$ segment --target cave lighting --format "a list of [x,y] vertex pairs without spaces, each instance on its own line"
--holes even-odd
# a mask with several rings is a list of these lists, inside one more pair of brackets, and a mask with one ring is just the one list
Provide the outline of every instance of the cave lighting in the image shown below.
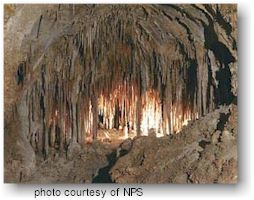
[[[119,85],[109,94],[101,93],[98,98],[99,130],[104,130],[104,134],[98,136],[99,139],[105,138],[109,139],[111,136],[107,130],[117,130],[120,139],[134,138],[137,134],[137,119],[138,111],[137,107],[138,97],[136,90],[134,86],[129,87],[125,85]],[[183,127],[187,125],[190,120],[198,118],[198,113],[193,113],[189,108],[184,111],[180,103],[173,105],[168,116],[163,116],[162,104],[159,93],[153,89],[149,89],[141,95],[140,124],[140,131],[142,136],[147,136],[151,134],[155,135],[157,137],[161,137],[166,135],[179,133]],[[89,110],[89,117],[84,121],[88,138],[90,134],[92,125],[92,107],[90,101]]]

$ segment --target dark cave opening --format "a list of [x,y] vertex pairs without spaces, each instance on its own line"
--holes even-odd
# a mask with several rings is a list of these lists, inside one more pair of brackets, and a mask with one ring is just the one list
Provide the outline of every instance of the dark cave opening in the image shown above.
[[226,114],[225,113],[221,113],[220,116],[219,121],[217,125],[217,130],[223,131],[221,130],[223,130],[226,123],[227,122],[230,115],[230,112]]
[[116,150],[113,151],[113,152],[108,155],[107,154],[108,165],[98,170],[98,172],[97,176],[96,176],[92,179],[92,183],[115,183],[112,180],[109,172],[112,167],[113,167],[117,160],[116,154]]
[[223,66],[220,70],[216,72],[216,77],[218,81],[218,87],[216,91],[216,99],[217,105],[228,105],[233,102],[234,96],[231,90],[231,73],[228,65]]
[[[220,67],[218,71],[216,73],[216,78],[218,81],[218,87],[215,93],[216,98],[215,99],[217,107],[219,105],[228,105],[233,102],[234,96],[231,90],[231,76],[232,78],[231,72],[229,68],[229,64],[236,61],[234,57],[226,46],[226,45],[219,41],[212,22],[212,20],[207,14],[209,22],[209,25],[204,25],[204,29],[205,43],[206,48],[212,50],[216,58],[220,63]],[[216,16],[220,18],[222,16]],[[227,26],[225,29],[228,30]]]
[[117,149],[113,149],[113,151],[109,154],[107,156],[108,165],[98,170],[98,174],[92,179],[92,183],[116,183],[112,180],[111,176],[110,171],[117,161],[118,159],[127,154],[131,150],[121,149],[121,144],[120,147]]

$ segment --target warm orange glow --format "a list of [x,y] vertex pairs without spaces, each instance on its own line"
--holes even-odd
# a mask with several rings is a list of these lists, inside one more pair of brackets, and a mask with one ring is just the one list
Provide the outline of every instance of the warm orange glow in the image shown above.
[[93,121],[92,106],[91,101],[89,101],[88,115],[89,116],[85,115],[84,120],[84,131],[86,134],[86,140],[90,140],[88,141],[92,140],[92,134],[91,136],[92,130]]
[[162,107],[160,101],[159,93],[153,90],[148,90],[142,99],[142,107],[141,130],[143,135],[147,135],[149,134],[149,130],[153,129],[158,137],[161,136],[163,136],[162,125]]
[[[186,126],[190,120],[197,119],[199,114],[194,113],[188,108],[183,109],[183,107],[180,103],[176,103],[169,108],[164,106],[164,117],[163,115],[162,104],[160,96],[156,90],[150,89],[145,92],[141,95],[140,103],[141,109],[137,109],[138,103],[138,97],[137,92],[134,86],[119,85],[109,94],[105,94],[101,93],[98,98],[99,129],[104,130],[104,132],[98,135],[99,140],[112,138],[111,137],[106,130],[117,130],[119,138],[124,139],[136,136],[137,132],[137,115],[140,110],[140,125],[141,135],[147,136],[151,133],[159,137],[166,135],[180,132],[183,126]],[[89,107],[89,116],[84,121],[85,132],[90,136],[93,119],[91,101]]]
[[[155,90],[149,89],[138,98],[137,92],[134,86],[129,87],[126,85],[119,85],[111,93],[106,95],[102,93],[99,96],[97,100],[98,110],[98,132],[97,139],[103,141],[109,141],[113,138],[119,140],[136,137],[137,133],[137,127],[140,126],[141,135],[146,136],[152,134],[157,137],[161,137],[166,135],[179,133],[182,129],[191,120],[197,119],[199,117],[197,113],[188,108],[184,109],[182,104],[178,102],[171,105],[167,103],[162,105],[160,94]],[[92,139],[93,116],[92,103],[90,99],[89,101],[88,107],[86,107],[82,128],[85,135],[84,137],[86,142],[90,142]],[[69,129],[70,129],[71,125],[69,121],[69,117],[67,113],[63,113],[64,117],[63,129],[66,140],[70,140],[71,136]],[[48,123],[54,126],[60,122],[58,117],[62,115],[56,108]],[[138,114],[140,114],[140,122],[138,125]],[[137,109],[139,105],[141,109]],[[138,105],[138,99],[140,103]]]

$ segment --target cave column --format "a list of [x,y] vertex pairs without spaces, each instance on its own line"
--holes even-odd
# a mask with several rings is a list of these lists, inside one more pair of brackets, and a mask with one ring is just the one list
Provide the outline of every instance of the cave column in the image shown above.
[[141,116],[142,108],[141,110],[142,102],[141,104],[141,99],[140,95],[137,99],[136,106],[136,117],[137,121],[136,119],[137,136],[141,136],[141,120],[142,114]]
[[[97,135],[98,123],[98,108],[97,97],[95,93],[96,92],[92,92],[94,93],[91,95],[92,113],[93,118],[92,127],[92,134],[93,140],[97,139]],[[94,91],[95,91],[96,90],[92,90]]]

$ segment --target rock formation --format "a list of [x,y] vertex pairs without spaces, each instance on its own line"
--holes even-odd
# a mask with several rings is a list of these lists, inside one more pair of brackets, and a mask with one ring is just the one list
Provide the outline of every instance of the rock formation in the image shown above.
[[[54,165],[66,165],[63,170],[71,170],[84,165],[85,173],[83,180],[77,180],[70,175],[64,178],[58,172],[57,179],[49,178],[45,182],[91,182],[100,168],[107,166],[107,154],[112,154],[112,150],[97,142],[99,130],[111,130],[124,134],[125,138],[138,136],[131,142],[131,149],[126,150],[127,155],[121,155],[119,159],[112,161],[112,181],[123,182],[235,182],[236,178],[223,172],[228,169],[236,170],[236,151],[226,157],[230,145],[236,148],[236,128],[227,130],[223,124],[230,124],[228,116],[222,125],[214,121],[224,115],[236,116],[237,82],[237,18],[235,5],[88,5],[69,5],[5,5],[5,22],[4,26],[5,36],[5,103],[5,182],[30,181],[39,182],[40,170],[49,167],[52,159],[58,159]],[[211,166],[211,162],[219,162],[217,169],[211,168],[211,178],[204,178],[202,166]],[[97,155],[101,148],[101,163],[89,158]],[[146,176],[143,172],[144,168],[149,172],[156,172],[151,176]],[[93,163],[91,169],[86,168],[87,162]],[[195,128],[200,126],[208,127],[206,129],[198,128],[195,134]],[[132,170],[127,177],[124,170]],[[146,145],[152,145],[151,149],[146,150]],[[211,120],[213,125],[205,124]],[[140,158],[152,154],[152,157]],[[174,174],[167,174],[169,169]],[[221,174],[213,177],[212,173]],[[189,172],[190,168],[197,171]],[[82,161],[77,160],[80,155]],[[167,159],[161,158],[168,155]]]
[[[181,133],[172,136],[170,140],[166,137],[156,138],[143,136],[136,138],[132,141],[132,147],[127,155],[121,156],[111,170],[111,176],[113,181],[119,183],[237,183],[237,133],[236,120],[235,109],[237,108],[233,105],[228,107],[223,107],[194,122],[187,127],[184,127]],[[225,115],[230,115],[230,119],[225,123],[224,119]]]

